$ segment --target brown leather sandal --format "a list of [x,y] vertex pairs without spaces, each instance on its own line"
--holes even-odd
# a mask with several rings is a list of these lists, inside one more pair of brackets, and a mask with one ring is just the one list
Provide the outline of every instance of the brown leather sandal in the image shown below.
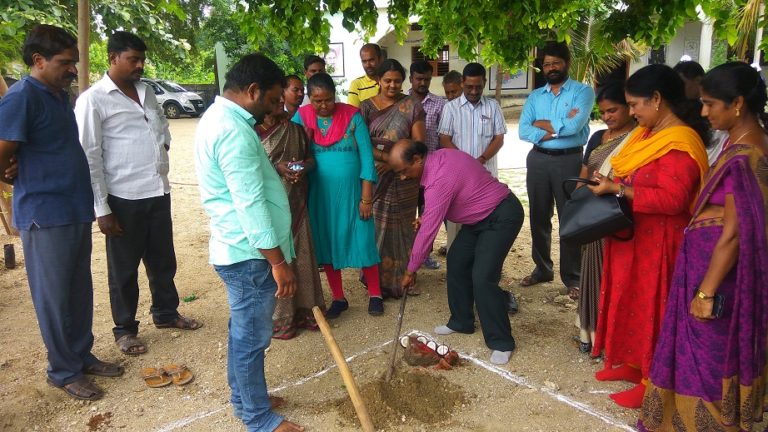
[[188,318],[180,315],[172,321],[165,323],[155,323],[155,327],[159,329],[173,328],[177,329],[188,330],[196,330],[202,327],[202,323],[199,322],[191,318]]
[[93,401],[100,399],[104,394],[102,390],[89,381],[86,377],[82,376],[77,381],[60,386],[55,384],[49,379],[47,379],[47,383],[52,386],[61,389],[71,397],[75,399]]
[[117,364],[105,362],[98,360],[96,362],[88,366],[83,369],[83,373],[91,375],[99,376],[104,377],[118,377],[124,374],[124,368]]
[[175,385],[181,386],[187,384],[193,380],[194,376],[190,370],[184,365],[172,364],[167,365],[163,366],[162,370],[170,377]]
[[148,387],[155,388],[159,388],[164,387],[170,385],[173,381],[169,375],[165,373],[164,369],[160,368],[153,368],[149,367],[147,368],[142,368],[140,372],[143,380]]
[[576,301],[579,299],[580,293],[580,287],[574,286],[570,286],[572,287],[567,287],[567,294],[570,299]]
[[147,349],[143,342],[134,335],[128,334],[118,338],[115,342],[123,354],[135,356],[143,354],[147,352]]
[[527,287],[535,285],[541,283],[550,282],[554,279],[553,278],[547,279],[540,279],[532,274],[523,278],[520,283],[520,286],[525,287]]

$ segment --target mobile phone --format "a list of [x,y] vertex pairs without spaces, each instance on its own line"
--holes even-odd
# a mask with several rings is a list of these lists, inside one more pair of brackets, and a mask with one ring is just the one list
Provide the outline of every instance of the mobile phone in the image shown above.
[[304,166],[303,162],[297,161],[293,161],[288,163],[288,168],[293,171],[298,172],[303,170]]
[[723,314],[724,308],[724,295],[715,293],[713,301],[712,316],[714,318],[721,318]]

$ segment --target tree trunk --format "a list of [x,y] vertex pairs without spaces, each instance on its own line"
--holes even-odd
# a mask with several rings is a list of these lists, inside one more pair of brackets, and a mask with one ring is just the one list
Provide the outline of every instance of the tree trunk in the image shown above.
[[501,99],[502,88],[503,76],[503,72],[500,64],[497,64],[497,68],[496,73],[494,78],[496,84],[494,97],[501,107],[502,102]]
[[12,225],[12,196],[13,190],[12,186],[3,182],[0,182],[0,219],[7,234],[17,236],[18,232]]
[[78,78],[78,95],[82,93],[89,88],[89,55],[90,17],[89,0],[78,0],[78,13],[77,17],[78,31],[78,47],[79,53]]

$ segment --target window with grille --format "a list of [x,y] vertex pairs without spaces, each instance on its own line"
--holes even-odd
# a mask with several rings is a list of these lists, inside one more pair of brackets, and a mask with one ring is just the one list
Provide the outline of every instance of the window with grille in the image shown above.
[[431,64],[433,69],[433,76],[442,76],[446,74],[450,71],[449,62],[449,47],[445,44],[438,52],[437,58],[430,58],[424,55],[420,50],[420,46],[412,46],[412,62],[424,60]]

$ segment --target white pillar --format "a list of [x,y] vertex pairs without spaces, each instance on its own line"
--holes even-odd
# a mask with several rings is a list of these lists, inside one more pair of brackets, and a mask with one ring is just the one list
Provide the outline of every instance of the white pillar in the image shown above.
[[705,71],[711,67],[712,42],[713,34],[713,26],[712,21],[704,12],[700,5],[696,7],[697,14],[699,19],[702,24],[700,35],[699,52],[699,57],[698,61]]
[[713,35],[713,24],[708,20],[702,22],[699,47],[699,62],[704,70],[708,70],[711,66],[712,43]]

